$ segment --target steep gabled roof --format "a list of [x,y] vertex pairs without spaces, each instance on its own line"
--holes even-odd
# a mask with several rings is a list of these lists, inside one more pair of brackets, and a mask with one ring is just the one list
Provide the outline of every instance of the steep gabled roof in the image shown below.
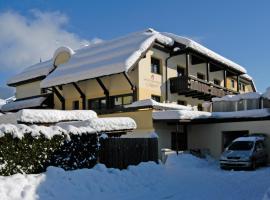
[[46,79],[42,81],[41,86],[44,88],[52,86],[66,84],[66,83],[75,82],[79,81],[107,75],[115,74],[123,72],[127,72],[137,61],[152,45],[156,41],[157,41],[165,45],[173,45],[173,41],[171,38],[164,36],[157,32],[152,30],[148,30],[146,31],[138,32],[130,34],[126,36],[109,41],[83,48],[77,51],[66,64],[59,65],[53,73],[49,75]]
[[246,73],[245,69],[239,65],[231,61],[190,39],[170,33],[160,33],[152,29],[147,29],[147,30],[130,34],[126,36],[85,47],[75,51],[75,53],[71,50],[71,57],[67,63],[61,64],[54,69],[54,63],[53,59],[42,63],[39,63],[26,69],[21,73],[9,80],[7,85],[14,85],[17,83],[40,77],[46,77],[41,83],[41,88],[47,88],[53,86],[65,84],[93,78],[101,76],[110,75],[128,71],[145,53],[156,41],[166,46],[172,47],[175,43],[179,43],[183,45],[215,60],[241,73]]
[[53,63],[52,59],[47,61],[38,63],[29,67],[25,69],[20,73],[14,76],[7,81],[7,85],[11,86],[18,83],[33,79],[44,78],[54,69]]

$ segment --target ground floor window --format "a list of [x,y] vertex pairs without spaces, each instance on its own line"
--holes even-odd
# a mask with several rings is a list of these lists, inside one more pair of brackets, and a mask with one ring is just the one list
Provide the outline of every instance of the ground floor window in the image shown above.
[[104,98],[100,98],[96,99],[88,99],[88,109],[91,110],[101,110],[106,108],[106,99]]

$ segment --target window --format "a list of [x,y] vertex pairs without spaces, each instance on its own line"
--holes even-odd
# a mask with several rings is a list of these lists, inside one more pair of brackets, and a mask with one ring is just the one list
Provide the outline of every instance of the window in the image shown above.
[[235,88],[235,82],[232,78],[231,80],[231,87],[234,88]]
[[157,74],[161,74],[160,68],[161,66],[160,62],[161,63],[159,59],[151,57],[151,72]]
[[179,105],[186,105],[186,101],[178,100],[177,103]]
[[89,99],[88,102],[88,109],[94,110],[98,110],[106,108],[106,100],[105,98],[101,98],[99,99]]
[[241,91],[245,91],[245,87],[244,83],[239,82],[241,83],[239,83],[239,88]]
[[220,85],[221,83],[221,81],[216,79],[213,80],[213,81],[215,85]]
[[197,73],[197,78],[203,80],[205,80],[205,75],[200,73]]
[[127,105],[132,103],[133,101],[133,96],[129,95],[130,96],[124,96],[123,99],[123,105]]
[[158,102],[162,101],[161,100],[160,96],[154,95],[152,95],[151,98],[156,101]]
[[73,100],[72,105],[73,110],[78,110],[79,108],[79,101],[77,100],[78,101],[74,101]]
[[177,66],[177,76],[184,76],[185,74],[185,68],[181,67],[182,66]]
[[112,97],[113,99],[113,107],[122,107],[123,105],[127,105],[132,103],[133,102],[133,98],[132,94],[128,94],[124,95],[121,95]]

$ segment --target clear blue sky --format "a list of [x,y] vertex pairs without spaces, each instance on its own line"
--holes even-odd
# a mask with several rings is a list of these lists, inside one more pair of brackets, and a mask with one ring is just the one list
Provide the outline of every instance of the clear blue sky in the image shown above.
[[[172,32],[181,35],[192,37],[209,48],[234,61],[245,67],[250,75],[254,77],[258,90],[263,92],[266,87],[270,86],[270,61],[270,1],[253,1],[243,0],[233,1],[229,0],[223,1],[203,1],[159,0],[117,0],[112,1],[98,0],[85,1],[73,0],[28,0],[20,1],[0,0],[0,12],[11,10],[18,12],[22,15],[29,16],[29,10],[36,9],[43,11],[59,11],[68,16],[69,20],[67,27],[68,31],[75,33],[82,38],[89,39],[96,37],[106,40],[132,32],[144,29],[148,27],[152,27],[160,31]],[[1,84],[11,72],[3,72],[0,76],[2,79]]]

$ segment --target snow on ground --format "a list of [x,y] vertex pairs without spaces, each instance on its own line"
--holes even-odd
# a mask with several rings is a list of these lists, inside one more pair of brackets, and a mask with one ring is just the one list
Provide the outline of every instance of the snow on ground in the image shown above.
[[86,169],[71,171],[65,171],[61,169],[53,167],[49,167],[46,173],[35,175],[24,175],[18,174],[7,177],[0,177],[0,197],[4,200],[13,200],[24,199],[31,200],[35,199],[46,200],[93,199],[97,199],[101,200],[105,199],[148,200],[168,199],[173,200],[186,199],[190,200],[197,199],[218,200],[229,199],[235,199],[239,200],[246,199],[252,200],[261,199],[270,199],[270,190],[267,192],[270,187],[270,180],[269,178],[270,168],[261,168],[255,171],[224,171],[219,169],[217,162],[203,160],[192,156],[188,154],[180,154],[179,156],[171,155],[168,159],[165,165],[158,165],[151,162],[143,163],[138,166],[131,166],[127,170],[109,169],[100,164],[91,169]]

